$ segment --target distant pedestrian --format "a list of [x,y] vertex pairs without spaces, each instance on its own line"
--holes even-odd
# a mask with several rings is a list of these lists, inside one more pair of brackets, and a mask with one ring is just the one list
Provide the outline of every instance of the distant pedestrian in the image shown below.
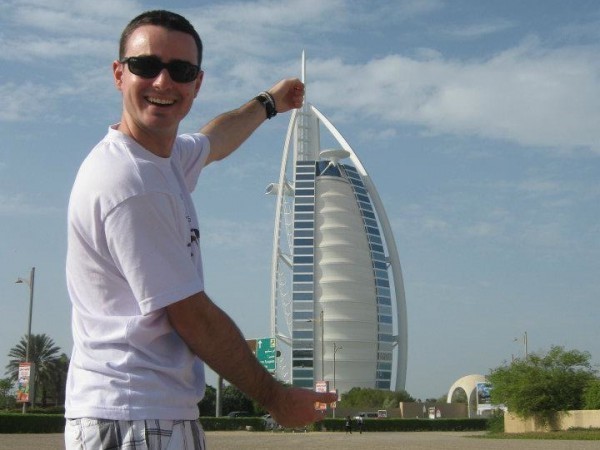
[[346,419],[345,426],[346,434],[352,434],[352,422],[350,416],[347,416]]
[[359,432],[361,435],[363,431],[364,421],[364,420],[362,416],[359,416],[357,420],[358,430],[359,428]]

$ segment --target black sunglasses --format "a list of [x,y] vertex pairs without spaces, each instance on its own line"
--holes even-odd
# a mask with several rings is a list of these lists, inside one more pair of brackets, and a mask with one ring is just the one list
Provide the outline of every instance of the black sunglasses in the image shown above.
[[128,65],[130,72],[143,78],[149,79],[157,77],[162,70],[166,68],[172,80],[179,83],[187,83],[195,80],[200,72],[199,66],[185,61],[175,60],[168,63],[164,63],[156,56],[127,57],[118,62]]

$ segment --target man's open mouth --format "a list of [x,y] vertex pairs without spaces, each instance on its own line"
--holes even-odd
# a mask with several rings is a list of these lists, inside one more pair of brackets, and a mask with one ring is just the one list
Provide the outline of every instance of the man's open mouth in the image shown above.
[[150,103],[154,105],[163,107],[166,106],[170,106],[174,104],[176,100],[168,99],[164,99],[153,97],[146,97],[146,100]]

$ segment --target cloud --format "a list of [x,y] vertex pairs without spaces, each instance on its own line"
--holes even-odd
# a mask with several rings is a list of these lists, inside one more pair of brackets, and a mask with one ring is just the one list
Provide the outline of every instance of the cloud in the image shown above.
[[142,11],[141,2],[134,1],[105,0],[101,2],[93,0],[79,0],[75,2],[68,0],[9,0],[4,8],[4,13],[8,15],[13,26],[20,28],[24,27],[57,35],[77,35],[104,34],[115,29],[115,21],[119,31],[130,18]]
[[461,39],[473,39],[505,31],[513,27],[514,25],[511,21],[499,19],[492,21],[452,27],[447,28],[442,30],[442,33],[444,33],[451,37]]
[[547,147],[571,150],[584,148],[600,154],[598,123],[600,119],[600,106],[596,100],[600,95],[600,64],[596,58],[598,46],[553,48],[545,48],[535,39],[527,39],[518,46],[484,59],[463,61],[437,57],[421,60],[396,54],[372,60],[362,65],[351,65],[338,60],[316,60],[310,62],[311,77],[311,98],[324,105],[321,110],[333,110],[341,120],[351,119],[348,112],[360,111],[383,123],[410,123],[419,125],[429,132],[477,136],[514,142],[524,146]]
[[530,178],[519,183],[517,187],[522,192],[536,197],[542,195],[546,196],[559,193],[564,190],[565,186],[556,180],[543,179],[539,178]]
[[271,225],[270,220],[263,222],[258,222],[246,220],[239,220],[217,219],[208,217],[203,220],[202,231],[201,229],[202,237],[203,247],[230,250],[243,250],[245,254],[249,256],[257,253],[266,246],[269,247],[271,243]]
[[29,120],[33,117],[36,117],[45,110],[45,106],[52,96],[48,88],[45,86],[38,85],[28,82],[19,85],[11,82],[0,86],[0,97],[4,99],[2,108],[0,108],[0,121],[7,122],[14,122],[18,121]]
[[228,81],[237,80],[246,82],[253,79],[251,75],[258,75],[260,81],[273,72],[273,61],[280,61],[282,57],[289,57],[290,46],[302,42],[304,33],[330,33],[345,22],[346,1],[340,0],[333,0],[325,2],[319,0],[291,1],[264,0],[253,2],[231,2],[215,5],[209,5],[191,9],[185,12],[186,17],[192,22],[202,38],[205,45],[206,66],[212,71],[221,70]]
[[[600,153],[598,124],[600,120],[600,62],[597,57],[598,45],[549,47],[535,37],[527,37],[518,45],[497,53],[470,59],[449,58],[439,50],[422,48],[412,51],[413,56],[393,51],[384,56],[352,64],[340,58],[308,59],[309,100],[336,122],[353,121],[357,115],[375,120],[366,135],[393,137],[398,125],[416,125],[424,133],[479,137],[510,142],[526,147],[549,148],[564,151],[584,150]],[[207,74],[201,98],[207,109],[239,104],[252,92],[264,88],[265,79],[273,82],[298,68],[289,61],[290,48],[295,50],[305,33],[319,33],[324,38],[346,32],[361,18],[373,23],[397,24],[416,15],[424,15],[443,8],[443,2],[398,2],[394,11],[387,7],[371,8],[368,3],[337,0],[326,2],[315,0],[303,2],[263,0],[254,2],[233,2],[187,9],[183,11],[205,38]],[[30,0],[9,3],[1,9],[14,23],[0,35],[1,58],[24,61],[27,69],[33,61],[46,61],[41,69],[64,74],[60,86],[53,86],[29,79],[16,81],[20,71],[8,75],[0,90],[9,105],[0,114],[0,120],[32,120],[63,103],[98,108],[107,96],[98,96],[99,89],[78,79],[87,61],[111,61],[116,49],[117,33],[131,16],[143,9],[138,1],[127,3],[125,9],[115,8],[116,0],[101,3],[89,0],[81,2]],[[468,37],[505,31],[511,22],[491,19],[453,32]],[[19,40],[12,38],[20,28]],[[67,89],[68,84],[74,84],[76,89]]]
[[[81,72],[66,82],[55,82],[51,84],[36,83],[29,81],[23,83],[9,82],[0,85],[0,96],[4,99],[3,106],[0,110],[0,122],[24,122],[37,121],[42,116],[44,121],[53,123],[62,122],[69,122],[75,119],[80,120],[84,119],[79,115],[81,107],[88,110],[92,108],[86,101],[94,104],[94,108],[98,114],[104,111],[109,102],[105,99],[117,97],[110,95],[114,90],[111,80],[110,67],[104,71],[98,70]],[[98,99],[103,99],[99,103]]]
[[518,250],[532,257],[554,259],[561,256],[569,259],[574,254],[592,253],[597,248],[595,237],[598,231],[596,208],[600,195],[600,189],[585,178],[594,176],[583,171],[565,174],[564,163],[555,167],[537,168],[534,174],[502,176],[500,180],[479,180],[475,177],[445,184],[443,189],[423,192],[419,199],[400,201],[401,207],[393,203],[388,212],[397,236],[406,243],[427,241],[433,248],[441,249],[458,244],[465,248],[484,248],[492,254]]
[[8,40],[0,37],[0,44],[4,50],[0,58],[13,61],[17,60],[29,63],[34,63],[39,64],[40,60],[54,62],[68,58],[80,58],[91,59],[106,58],[112,53],[115,57],[117,53],[115,41],[93,38],[71,37],[67,38],[63,37],[51,37],[41,38],[38,36],[28,35],[15,40]]
[[10,196],[4,194],[0,194],[0,216],[40,215],[44,215],[59,212],[63,212],[60,208],[44,205],[43,206],[34,204],[30,198],[23,194],[17,194]]
[[76,2],[65,0],[20,0],[6,2],[0,9],[3,16],[2,22],[3,32],[0,36],[0,45],[3,49],[0,58],[11,61],[17,60],[30,62],[42,59],[49,59],[73,57],[96,58],[100,56],[104,57],[111,52],[116,53],[116,44],[121,30],[130,18],[142,10],[139,2],[125,2],[110,0],[100,2],[92,0],[80,0]]
[[497,224],[489,222],[477,222],[466,227],[466,235],[481,238],[489,238],[494,237],[498,235],[503,231],[501,227]]

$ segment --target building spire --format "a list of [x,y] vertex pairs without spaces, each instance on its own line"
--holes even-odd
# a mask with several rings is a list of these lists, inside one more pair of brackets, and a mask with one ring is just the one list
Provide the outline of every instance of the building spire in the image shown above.
[[303,108],[306,108],[307,102],[307,91],[306,64],[306,54],[305,50],[302,51],[301,64],[301,81],[303,82],[305,91]]

